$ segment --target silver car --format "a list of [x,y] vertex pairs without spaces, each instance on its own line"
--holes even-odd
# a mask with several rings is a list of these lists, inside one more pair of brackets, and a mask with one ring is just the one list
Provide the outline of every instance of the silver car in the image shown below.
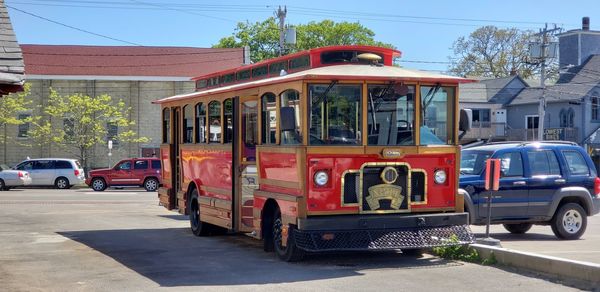
[[30,176],[28,172],[24,171],[15,170],[11,170],[8,166],[2,164],[0,167],[0,190],[8,190],[11,188],[21,186],[25,186],[30,185],[32,181]]
[[22,162],[15,166],[16,170],[28,171],[32,181],[31,186],[53,186],[59,189],[66,189],[78,184],[83,184],[85,181],[85,176],[84,171],[79,163],[76,159],[54,158],[42,158],[38,159],[29,159]]

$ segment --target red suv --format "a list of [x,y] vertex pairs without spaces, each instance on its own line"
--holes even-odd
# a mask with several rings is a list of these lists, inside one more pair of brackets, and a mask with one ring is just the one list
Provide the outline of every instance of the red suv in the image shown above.
[[161,161],[157,158],[134,158],[120,161],[111,169],[99,169],[90,171],[88,178],[86,180],[86,184],[91,187],[94,191],[103,191],[108,187],[121,187],[142,186],[148,191],[156,191],[162,182],[161,167]]

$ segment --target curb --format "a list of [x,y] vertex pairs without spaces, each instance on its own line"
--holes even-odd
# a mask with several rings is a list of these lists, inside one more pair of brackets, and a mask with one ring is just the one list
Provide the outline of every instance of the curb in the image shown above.
[[555,276],[562,280],[577,280],[586,282],[595,287],[600,287],[600,264],[571,260],[550,256],[527,252],[518,251],[504,248],[478,244],[471,244],[470,246],[478,251],[482,258],[488,258],[493,255],[498,263],[507,266],[515,267],[543,273]]

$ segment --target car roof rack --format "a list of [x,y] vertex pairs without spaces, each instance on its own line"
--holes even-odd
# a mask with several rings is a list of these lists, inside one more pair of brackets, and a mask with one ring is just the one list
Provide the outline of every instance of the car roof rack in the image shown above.
[[517,144],[520,146],[524,146],[537,143],[546,144],[558,144],[567,145],[578,146],[578,144],[574,142],[570,141],[554,140],[546,140],[542,141],[502,141],[485,143],[485,145],[489,145],[510,144]]

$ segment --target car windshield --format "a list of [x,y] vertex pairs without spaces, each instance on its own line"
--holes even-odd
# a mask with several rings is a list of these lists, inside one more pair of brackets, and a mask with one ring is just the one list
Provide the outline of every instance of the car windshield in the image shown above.
[[485,166],[485,161],[492,156],[492,152],[486,151],[466,150],[461,151],[461,155],[460,174],[467,174],[476,175],[481,174]]

